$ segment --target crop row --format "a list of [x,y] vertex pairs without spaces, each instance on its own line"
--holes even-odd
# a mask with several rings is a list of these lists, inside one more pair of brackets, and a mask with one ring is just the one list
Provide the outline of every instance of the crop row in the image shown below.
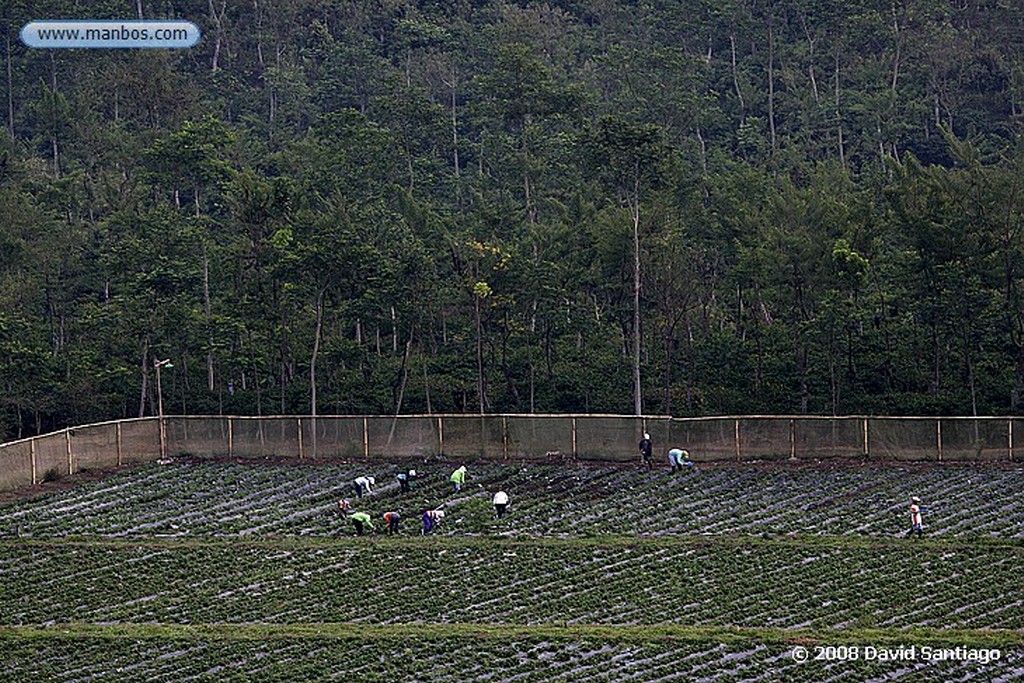
[[358,623],[675,624],[790,628],[902,628],[906,627],[1024,629],[1024,602],[1016,589],[1024,567],[1024,551],[1018,548],[888,542],[873,548],[767,542],[591,541],[584,539],[537,541],[362,538],[343,542],[291,543],[185,542],[84,544],[3,542],[0,546],[0,580],[7,596],[0,604],[0,624],[33,625],[65,622],[100,623]]
[[5,661],[5,680],[14,683],[145,680],[150,682],[231,681],[359,680],[369,683],[411,681],[512,683],[578,681],[647,683],[657,681],[706,681],[710,683],[790,681],[908,681],[931,680],[984,681],[1019,680],[1024,673],[1024,653],[1009,650],[993,661],[874,661],[797,663],[791,658],[792,648],[782,644],[642,641],[638,642],[548,641],[541,639],[505,640],[458,637],[430,640],[412,639],[306,638],[259,641],[71,638],[0,638],[0,657]]
[[[0,535],[60,536],[82,534],[113,536],[183,535],[332,535],[351,532],[336,516],[336,500],[351,496],[351,481],[360,474],[373,474],[381,485],[375,495],[355,503],[377,517],[389,508],[401,511],[414,526],[423,507],[446,506],[450,517],[442,533],[609,534],[809,534],[892,536],[903,533],[908,525],[907,508],[910,495],[923,497],[926,507],[925,524],[928,535],[967,537],[1024,537],[1024,470],[963,467],[796,469],[707,468],[671,475],[665,470],[520,464],[481,464],[471,467],[469,487],[454,495],[447,480],[449,465],[418,465],[422,476],[414,492],[400,495],[393,476],[397,466],[345,464],[296,466],[267,464],[181,463],[166,466],[152,465],[32,499],[0,504]],[[501,487],[512,495],[511,515],[499,522],[492,519],[488,496]]]

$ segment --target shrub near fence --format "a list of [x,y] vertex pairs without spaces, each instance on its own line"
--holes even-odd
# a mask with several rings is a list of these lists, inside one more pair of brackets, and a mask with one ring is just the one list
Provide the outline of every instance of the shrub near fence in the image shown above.
[[696,462],[759,460],[871,459],[937,461],[1024,461],[1024,418],[972,418],[757,416],[686,418],[589,415],[407,415],[398,416],[280,416],[265,417],[165,416],[162,438],[159,418],[143,418],[87,425],[0,445],[0,491],[38,483],[48,476],[65,476],[83,469],[101,469],[183,453],[208,456],[330,458],[384,457],[391,458],[426,457],[442,454],[448,457],[498,459],[542,457],[628,463],[638,459],[637,444],[645,430],[653,436],[656,462],[661,463],[668,447],[687,448]]

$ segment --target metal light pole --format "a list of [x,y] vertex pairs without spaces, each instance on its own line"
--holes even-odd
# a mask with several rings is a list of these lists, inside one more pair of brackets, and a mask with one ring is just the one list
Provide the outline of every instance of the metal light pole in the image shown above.
[[156,373],[156,377],[158,392],[158,414],[160,447],[160,458],[165,460],[167,455],[166,434],[165,425],[162,402],[161,367],[173,368],[170,358],[162,360],[154,359],[154,366]]

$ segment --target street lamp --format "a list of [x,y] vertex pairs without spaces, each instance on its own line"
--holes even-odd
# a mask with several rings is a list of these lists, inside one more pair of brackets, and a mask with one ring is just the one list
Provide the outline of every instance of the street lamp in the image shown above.
[[160,454],[161,460],[166,459],[166,434],[162,402],[161,367],[174,368],[170,358],[162,360],[154,359],[154,367],[156,371],[156,376],[158,392],[158,413],[160,446]]

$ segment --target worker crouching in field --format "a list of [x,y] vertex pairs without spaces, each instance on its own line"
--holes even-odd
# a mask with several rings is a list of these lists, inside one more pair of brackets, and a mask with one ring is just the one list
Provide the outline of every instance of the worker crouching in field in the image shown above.
[[387,535],[394,535],[399,533],[399,523],[401,518],[399,513],[394,511],[384,512],[383,518],[387,531]]
[[495,511],[495,515],[496,519],[501,519],[504,515],[507,509],[509,502],[509,496],[505,491],[499,490],[494,496],[492,501]]
[[908,531],[908,536],[923,536],[923,524],[922,513],[926,508],[921,505],[921,499],[916,496],[911,497],[910,514],[910,519],[911,525]]
[[367,527],[372,532],[376,530],[372,523],[370,516],[364,512],[354,512],[350,514],[349,518],[352,522],[356,532],[356,534],[360,536],[364,534],[364,531]]
[[408,469],[410,470],[400,472],[395,475],[400,487],[400,491],[404,493],[410,491],[417,474],[415,469]]
[[689,457],[688,451],[682,449],[674,448],[668,451],[668,461],[672,472],[675,473],[683,470],[683,468],[688,468],[693,466],[693,464]]
[[423,527],[422,530],[422,535],[428,535],[432,530],[438,526],[445,515],[444,510],[428,510],[423,511],[422,520]]
[[370,476],[360,476],[354,480],[353,484],[356,495],[356,497],[361,498],[364,494],[368,494],[372,493],[372,487],[376,484],[374,477]]

